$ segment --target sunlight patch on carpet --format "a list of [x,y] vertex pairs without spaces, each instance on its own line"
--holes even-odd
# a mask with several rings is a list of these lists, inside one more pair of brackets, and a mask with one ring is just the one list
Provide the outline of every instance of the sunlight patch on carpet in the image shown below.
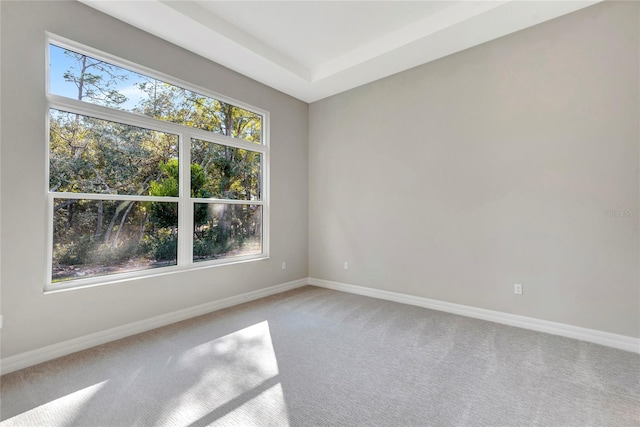
[[60,425],[65,421],[77,417],[83,410],[87,403],[93,399],[108,382],[107,380],[101,382],[81,389],[56,399],[6,420],[3,424],[10,425],[39,425],[44,418],[52,425]]
[[[227,419],[242,420],[242,425],[279,425],[288,424],[287,410],[280,382],[278,364],[272,341],[268,322],[264,321],[216,339],[191,348],[183,352],[177,360],[177,369],[191,371],[200,365],[208,368],[199,373],[197,381],[182,393],[171,409],[166,421],[183,423],[188,420],[193,425],[206,425]],[[203,408],[209,408],[209,412],[203,412]]]

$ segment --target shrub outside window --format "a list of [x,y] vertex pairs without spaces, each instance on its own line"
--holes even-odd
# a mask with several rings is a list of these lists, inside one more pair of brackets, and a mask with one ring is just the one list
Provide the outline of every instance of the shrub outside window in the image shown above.
[[112,281],[154,273],[268,257],[268,113],[219,96],[197,87],[55,36],[50,36],[47,102],[49,107],[48,132],[49,267],[46,288],[50,290]]

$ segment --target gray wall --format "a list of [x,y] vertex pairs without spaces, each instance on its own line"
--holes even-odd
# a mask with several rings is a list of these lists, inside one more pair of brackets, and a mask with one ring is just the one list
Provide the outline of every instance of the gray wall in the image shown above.
[[[307,277],[308,223],[308,105],[100,13],[79,3],[57,2],[2,2],[1,45],[2,158],[1,193],[2,295],[1,312],[4,316],[2,335],[2,358],[65,340],[241,293]],[[44,294],[46,225],[45,210],[45,165],[47,112],[45,102],[45,31],[49,31],[269,111],[271,115],[271,259],[174,274],[52,294]],[[287,270],[281,270],[281,261],[287,261]]]
[[[310,246],[310,276],[571,324],[640,338],[639,167],[639,3],[606,2],[310,105]],[[524,296],[513,295],[513,283],[524,284]],[[606,211],[619,211],[621,216],[606,215]],[[350,262],[350,270],[343,270],[344,261]]]

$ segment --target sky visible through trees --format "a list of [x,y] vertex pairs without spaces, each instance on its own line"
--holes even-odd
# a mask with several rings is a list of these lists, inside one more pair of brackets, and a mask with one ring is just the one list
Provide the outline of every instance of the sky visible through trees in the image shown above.
[[[63,76],[69,71],[78,71],[78,62],[76,57],[67,53],[67,50],[50,44],[50,92],[56,94],[75,99],[78,97],[78,87],[70,81],[66,80]],[[133,72],[117,66],[119,75],[126,77],[124,79],[116,81],[113,89],[118,90],[116,91],[127,98],[118,108],[129,111],[133,111],[138,103],[146,98],[147,94],[139,87],[139,83],[143,83],[147,78],[138,73]]]
[[[52,107],[49,116],[49,189],[54,197],[52,282],[173,265],[177,264],[178,232],[178,206],[180,166],[178,135],[111,121]],[[80,101],[125,111],[258,144],[262,144],[262,117],[258,114],[51,44],[49,90],[53,94]],[[193,202],[193,262],[262,253],[262,205],[250,202],[261,201],[263,156],[260,152],[228,146],[221,143],[192,138],[183,146],[190,147],[190,190],[192,198],[200,199]],[[244,201],[238,204],[231,204],[223,200]],[[118,196],[134,196],[124,201]]]

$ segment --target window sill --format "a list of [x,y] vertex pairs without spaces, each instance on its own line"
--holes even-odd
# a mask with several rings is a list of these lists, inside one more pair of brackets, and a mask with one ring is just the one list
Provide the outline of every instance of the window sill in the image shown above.
[[137,280],[154,278],[187,272],[214,268],[270,259],[268,255],[261,254],[242,257],[231,259],[203,261],[183,266],[175,266],[161,267],[154,270],[144,270],[83,279],[74,279],[62,282],[54,283],[47,283],[44,289],[44,294],[51,294],[68,291],[133,281]]

